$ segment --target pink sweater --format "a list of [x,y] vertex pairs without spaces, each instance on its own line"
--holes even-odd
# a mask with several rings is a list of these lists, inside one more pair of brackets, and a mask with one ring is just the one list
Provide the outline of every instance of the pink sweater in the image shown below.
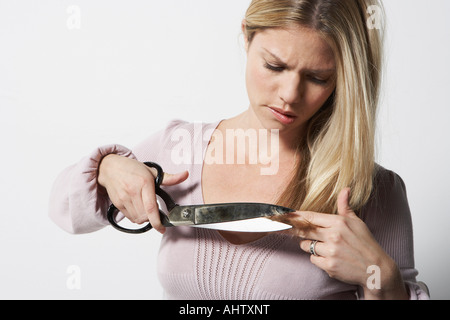
[[[168,228],[162,239],[158,260],[158,275],[167,299],[363,299],[362,288],[333,279],[310,262],[310,255],[299,249],[298,240],[286,235],[273,233],[256,241],[242,245],[232,245],[215,230],[185,227]],[[203,204],[201,184],[202,160],[213,130],[218,124],[194,124],[181,121],[173,121],[163,130],[147,139],[132,151],[119,145],[100,147],[89,156],[63,171],[55,181],[50,201],[49,214],[55,223],[70,233],[86,233],[95,231],[107,226],[106,212],[110,202],[106,196],[100,193],[96,182],[98,165],[103,156],[113,153],[146,161],[158,162],[165,171],[173,173],[188,170],[190,175],[188,180],[179,185],[165,188],[179,204]],[[372,198],[360,215],[384,250],[395,260],[399,267],[412,299],[428,299],[427,295],[416,282],[417,271],[414,266],[413,239],[412,223],[404,183],[398,175],[380,167],[376,182],[376,189]],[[181,136],[193,138],[183,149],[190,161],[179,161],[180,141]],[[172,154],[176,148],[178,157]]]

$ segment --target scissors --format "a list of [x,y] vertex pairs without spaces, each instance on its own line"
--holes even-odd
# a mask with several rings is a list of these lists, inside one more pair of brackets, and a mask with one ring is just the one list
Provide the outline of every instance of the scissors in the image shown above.
[[[260,203],[228,203],[212,204],[190,205],[185,206],[176,204],[169,194],[160,187],[163,179],[163,170],[159,165],[153,162],[144,162],[144,164],[157,170],[157,175],[155,179],[155,192],[165,203],[168,210],[167,215],[159,207],[159,211],[162,224],[167,227],[186,226],[196,226],[216,229],[213,225],[237,222],[244,220],[287,214],[296,211],[285,207],[270,204]],[[118,210],[113,203],[109,208],[107,214],[107,218],[111,225],[118,230],[123,232],[137,234],[143,233],[152,229],[152,225],[149,223],[145,226],[139,229],[127,229],[117,224],[115,217]],[[268,219],[264,219],[271,223],[281,224],[279,222],[271,221]],[[284,225],[288,226],[277,230],[289,229],[292,226]]]

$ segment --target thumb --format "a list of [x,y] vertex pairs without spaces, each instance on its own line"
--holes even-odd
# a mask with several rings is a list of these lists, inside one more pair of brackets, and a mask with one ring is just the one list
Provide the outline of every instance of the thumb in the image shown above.
[[169,186],[178,184],[184,181],[188,178],[189,174],[188,170],[183,172],[177,173],[176,174],[164,173],[162,184],[163,185]]
[[354,215],[354,211],[350,208],[349,204],[350,192],[350,188],[344,188],[339,194],[337,200],[337,204],[338,214],[341,215],[349,216],[350,215]]

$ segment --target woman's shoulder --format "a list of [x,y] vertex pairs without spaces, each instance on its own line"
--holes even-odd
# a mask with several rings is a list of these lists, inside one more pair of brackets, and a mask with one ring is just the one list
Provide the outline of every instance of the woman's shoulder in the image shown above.
[[165,127],[151,136],[157,136],[157,139],[167,140],[176,140],[178,136],[188,133],[192,139],[195,139],[197,135],[203,134],[209,130],[213,130],[218,126],[219,121],[213,122],[195,122],[187,121],[180,119],[174,119],[169,121]]
[[374,180],[374,192],[378,194],[378,197],[382,195],[387,196],[386,192],[390,193],[394,191],[404,193],[406,197],[406,187],[404,181],[399,174],[378,164],[375,165]]
[[362,210],[361,217],[364,220],[374,216],[385,215],[391,215],[394,213],[409,216],[410,214],[406,186],[404,181],[399,174],[378,164],[376,164],[375,168],[373,190],[369,200]]

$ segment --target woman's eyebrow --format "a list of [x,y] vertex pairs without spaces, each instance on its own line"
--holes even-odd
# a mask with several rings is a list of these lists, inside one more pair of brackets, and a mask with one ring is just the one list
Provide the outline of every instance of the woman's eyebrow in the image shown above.
[[[304,71],[308,71],[306,72],[313,74],[320,74],[333,73],[337,70],[334,68],[330,68],[332,69],[308,69]],[[262,48],[265,52],[272,56],[280,65],[280,66],[289,68],[289,67],[288,63],[284,62],[283,59],[282,59],[275,54],[271,52],[267,49],[266,48]]]
[[314,74],[318,74],[329,73],[333,72],[333,73],[337,70],[334,68],[330,68],[332,69],[308,69],[308,72]]
[[271,52],[267,49],[266,48],[262,48],[265,52],[272,56],[275,60],[284,66],[288,66],[288,64],[286,63],[279,57],[275,54]]

